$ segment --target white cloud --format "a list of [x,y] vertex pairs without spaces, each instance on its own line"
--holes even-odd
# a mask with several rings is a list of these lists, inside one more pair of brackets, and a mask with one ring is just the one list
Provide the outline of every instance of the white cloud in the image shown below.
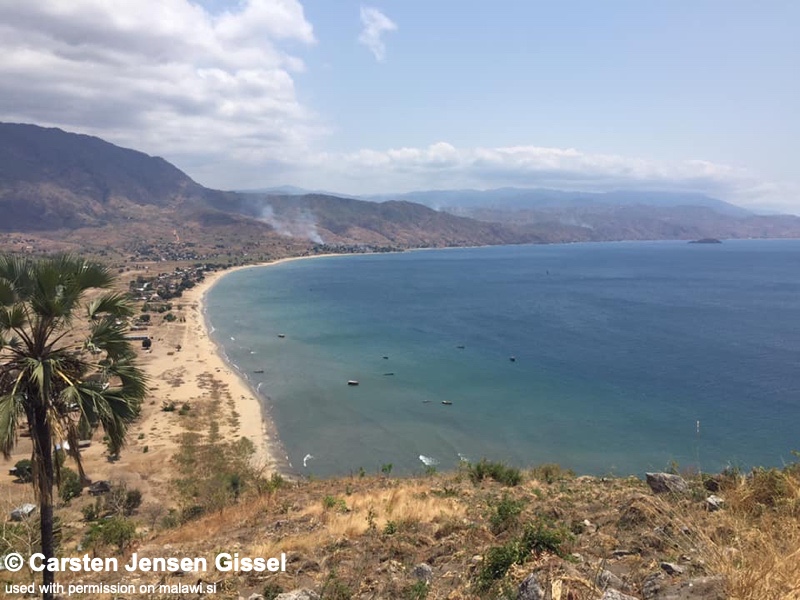
[[242,161],[300,155],[322,129],[313,113],[297,100],[293,76],[304,68],[303,61],[282,48],[286,42],[308,46],[315,43],[313,30],[297,0],[244,0],[234,9],[214,15],[187,0],[138,0],[134,2],[109,2],[105,0],[29,0],[0,3],[0,82],[0,120],[30,122],[89,133],[151,153],[174,157],[191,156],[197,162],[203,153],[211,163],[228,158]]
[[363,28],[359,36],[358,41],[369,49],[377,60],[382,62],[385,58],[386,48],[383,39],[384,34],[391,31],[397,30],[396,24],[380,11],[373,7],[368,7],[362,6],[360,12],[361,21]]
[[426,147],[403,147],[384,150],[364,149],[349,153],[315,155],[305,167],[297,171],[299,177],[288,182],[305,187],[352,193],[385,193],[429,189],[489,188],[509,186],[598,191],[621,189],[680,191],[704,193],[745,206],[800,213],[797,190],[786,186],[765,182],[746,170],[702,160],[660,161],[609,154],[591,154],[572,148],[525,146],[458,148],[446,142],[439,142]]

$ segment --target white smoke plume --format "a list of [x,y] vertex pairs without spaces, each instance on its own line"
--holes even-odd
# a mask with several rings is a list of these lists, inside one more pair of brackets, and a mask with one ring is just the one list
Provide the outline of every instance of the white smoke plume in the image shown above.
[[262,208],[259,219],[267,223],[280,235],[288,237],[307,239],[316,244],[323,244],[324,241],[317,229],[317,222],[313,213],[306,209],[302,209],[297,215],[292,218],[280,217],[276,215],[271,205],[266,205]]

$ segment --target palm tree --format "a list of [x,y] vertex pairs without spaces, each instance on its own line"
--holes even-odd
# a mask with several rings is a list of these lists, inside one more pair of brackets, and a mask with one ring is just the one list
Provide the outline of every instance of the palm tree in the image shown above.
[[[53,529],[53,487],[60,483],[60,461],[54,456],[60,449],[75,460],[82,479],[86,483],[78,449],[81,435],[101,425],[106,432],[111,455],[118,453],[124,442],[127,426],[136,416],[147,391],[145,374],[136,366],[134,351],[125,336],[127,325],[124,318],[133,312],[125,295],[108,291],[114,279],[107,267],[71,255],[61,255],[39,260],[0,255],[0,448],[7,459],[16,445],[21,428],[26,428],[32,440],[33,483],[40,510],[41,550],[46,559],[55,556]],[[54,573],[45,570],[42,577],[45,585],[54,581]],[[86,319],[78,319],[82,306]],[[90,292],[94,299],[85,301]]]

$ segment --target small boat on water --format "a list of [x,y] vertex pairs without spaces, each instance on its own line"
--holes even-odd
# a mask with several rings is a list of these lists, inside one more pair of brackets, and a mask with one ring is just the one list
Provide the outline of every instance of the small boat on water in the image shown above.
[[264,370],[262,369],[259,369],[252,371],[257,374],[263,374],[264,372]]
[[394,372],[389,372],[382,374],[385,376],[394,376]]
[[457,349],[465,349],[466,346],[464,345],[459,345],[458,344]]
[[279,333],[278,336],[280,338],[284,338],[286,337],[285,334],[281,333]]
[[516,361],[516,357],[515,356],[511,356],[509,360],[512,362],[515,362]]
[[359,381],[357,380],[348,380],[347,383],[348,386],[357,386],[359,385]]
[[422,403],[427,404],[427,403],[431,403],[431,400],[423,400]]
[[440,402],[442,403],[440,404],[447,405],[452,405],[453,403],[452,401],[444,400]]
[[389,358],[389,356],[384,355],[383,358],[384,359],[388,360]]

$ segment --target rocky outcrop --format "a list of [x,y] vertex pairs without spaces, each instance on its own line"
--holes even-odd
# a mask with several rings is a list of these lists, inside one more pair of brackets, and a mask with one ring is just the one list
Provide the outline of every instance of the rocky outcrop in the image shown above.
[[679,494],[683,494],[689,491],[688,483],[681,477],[677,475],[662,472],[660,473],[646,473],[647,484],[655,494],[668,493]]

